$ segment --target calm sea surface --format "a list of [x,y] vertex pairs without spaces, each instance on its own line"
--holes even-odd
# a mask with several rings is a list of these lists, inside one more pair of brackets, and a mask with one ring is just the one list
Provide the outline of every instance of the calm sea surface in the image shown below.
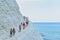
[[38,22],[33,22],[33,25],[34,29],[38,32],[36,33],[41,33],[43,36],[44,40],[60,40],[60,23],[58,22],[40,22],[42,23]]

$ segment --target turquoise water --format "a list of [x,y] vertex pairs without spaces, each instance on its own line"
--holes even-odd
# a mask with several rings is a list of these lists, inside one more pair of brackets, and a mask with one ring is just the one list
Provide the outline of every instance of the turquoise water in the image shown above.
[[33,22],[33,26],[34,28],[37,32],[38,33],[43,34],[43,36],[44,40],[60,40],[60,23],[56,22],[40,22],[42,23],[38,22]]

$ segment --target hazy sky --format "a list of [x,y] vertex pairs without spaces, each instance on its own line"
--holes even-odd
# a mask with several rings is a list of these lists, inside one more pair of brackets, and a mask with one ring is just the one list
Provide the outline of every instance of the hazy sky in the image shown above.
[[60,22],[60,0],[17,0],[17,2],[20,8],[21,13],[26,16],[28,16],[30,20],[36,22],[34,21],[39,22]]

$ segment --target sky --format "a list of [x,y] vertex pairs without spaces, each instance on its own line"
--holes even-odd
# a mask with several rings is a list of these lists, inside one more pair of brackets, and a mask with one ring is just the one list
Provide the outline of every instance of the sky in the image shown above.
[[60,0],[16,0],[19,6],[20,10],[21,13],[25,16],[29,17],[29,21],[30,20],[33,22],[60,22]]

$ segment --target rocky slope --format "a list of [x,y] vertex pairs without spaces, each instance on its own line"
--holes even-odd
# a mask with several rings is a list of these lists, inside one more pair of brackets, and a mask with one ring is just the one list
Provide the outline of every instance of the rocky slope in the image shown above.
[[[41,39],[42,40],[42,37],[39,35],[38,37],[35,33],[34,35],[34,30],[31,23],[30,21],[27,27],[25,28],[27,29],[22,30],[22,32],[18,32],[18,28],[20,23],[23,22],[23,17],[19,10],[19,8],[16,2],[16,0],[0,0],[0,40],[40,40]],[[12,37],[10,37],[9,30],[10,32],[10,28],[15,28],[16,32],[16,34]],[[35,37],[35,35],[36,35],[36,36]]]

